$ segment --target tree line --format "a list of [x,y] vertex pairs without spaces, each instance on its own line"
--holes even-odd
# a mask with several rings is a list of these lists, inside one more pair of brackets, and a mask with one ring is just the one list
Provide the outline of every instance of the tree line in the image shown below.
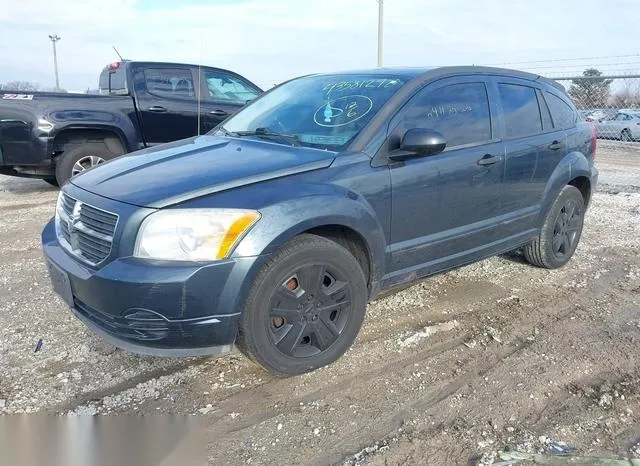
[[0,83],[0,90],[5,91],[9,91],[32,92],[36,91],[59,92],[66,92],[66,90],[47,87],[41,85],[37,83],[26,81],[12,81],[4,83]]
[[613,93],[611,87],[613,80],[605,77],[602,72],[595,68],[589,68],[584,71],[581,78],[577,78],[572,80],[568,91],[576,106],[581,109],[606,108],[640,108],[640,78],[631,78],[621,79],[621,84]]

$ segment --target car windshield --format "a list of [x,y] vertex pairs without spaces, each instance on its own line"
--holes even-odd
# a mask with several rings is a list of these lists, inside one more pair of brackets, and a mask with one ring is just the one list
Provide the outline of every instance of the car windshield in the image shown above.
[[321,75],[298,78],[282,85],[250,105],[224,123],[223,127],[213,131],[233,136],[268,138],[275,142],[332,150],[342,150],[360,132],[390,97],[404,85],[406,80],[396,76],[370,75]]

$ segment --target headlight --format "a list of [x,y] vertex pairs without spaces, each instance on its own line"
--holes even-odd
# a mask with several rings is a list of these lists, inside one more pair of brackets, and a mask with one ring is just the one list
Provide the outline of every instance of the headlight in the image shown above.
[[236,244],[260,217],[259,212],[253,211],[230,209],[177,209],[156,212],[145,219],[138,233],[134,254],[135,257],[169,260],[190,261],[210,261],[226,258]]

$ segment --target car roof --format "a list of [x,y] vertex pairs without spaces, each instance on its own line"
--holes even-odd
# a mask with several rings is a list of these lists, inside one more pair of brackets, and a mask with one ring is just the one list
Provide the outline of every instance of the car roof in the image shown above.
[[551,79],[543,77],[539,75],[517,70],[502,68],[471,65],[473,66],[448,66],[426,67],[382,67],[378,68],[349,70],[337,72],[325,73],[319,73],[314,76],[366,75],[381,76],[412,79],[419,78],[422,80],[427,79],[469,74],[480,74],[499,75],[506,76],[534,81],[540,81],[552,86],[564,93],[567,93],[565,89],[562,85]]

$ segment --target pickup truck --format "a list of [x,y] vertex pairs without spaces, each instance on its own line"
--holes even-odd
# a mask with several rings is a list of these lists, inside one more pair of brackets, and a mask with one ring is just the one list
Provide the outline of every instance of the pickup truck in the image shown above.
[[106,66],[99,77],[99,94],[80,94],[41,92],[11,93],[4,91],[0,96],[0,174],[41,178],[53,185],[62,185],[75,175],[93,166],[123,154],[147,147],[186,138],[207,132],[262,93],[260,88],[242,76],[227,70],[201,66],[171,63],[141,62],[124,60]]

